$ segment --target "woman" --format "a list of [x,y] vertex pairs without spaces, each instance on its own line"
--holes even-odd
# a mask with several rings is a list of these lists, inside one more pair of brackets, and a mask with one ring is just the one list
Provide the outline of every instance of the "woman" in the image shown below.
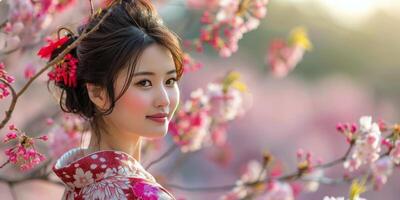
[[[80,42],[78,46],[69,53],[73,56],[63,62],[68,63],[76,58],[76,72],[66,81],[64,76],[52,79],[62,92],[60,104],[63,111],[79,114],[90,122],[91,138],[88,148],[76,148],[69,151],[59,158],[53,167],[54,171],[66,185],[66,190],[62,199],[99,199],[103,200],[114,199],[139,199],[143,200],[152,199],[168,200],[175,198],[156,181],[140,164],[141,138],[155,138],[162,137],[167,133],[168,125],[179,103],[179,89],[177,83],[182,74],[182,54],[177,37],[163,25],[149,0],[117,0],[109,7],[110,13],[97,29]],[[85,28],[91,30],[107,12],[106,10],[93,17],[84,25],[77,29],[80,35]],[[55,57],[77,38],[69,35],[67,41],[53,51],[51,57]]]

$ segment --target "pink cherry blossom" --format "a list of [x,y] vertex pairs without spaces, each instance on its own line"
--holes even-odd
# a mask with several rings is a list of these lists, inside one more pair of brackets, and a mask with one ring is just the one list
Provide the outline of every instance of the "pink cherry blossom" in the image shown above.
[[236,89],[231,87],[224,91],[223,89],[223,85],[221,84],[210,83],[207,87],[207,94],[205,94],[209,97],[210,109],[210,116],[221,122],[225,122],[231,120],[244,113],[243,104],[243,99],[242,92]]
[[201,88],[192,92],[189,100],[185,102],[182,109],[178,112],[176,118],[169,124],[169,129],[176,143],[181,146],[181,150],[184,152],[197,150],[201,148],[205,137],[209,134],[209,130],[208,130],[211,120],[208,114],[208,100]]
[[71,6],[78,1],[74,0],[58,0],[54,6],[55,6],[55,9],[57,12],[61,12]]
[[345,136],[348,143],[351,143],[353,139],[353,137],[356,133],[358,129],[357,125],[355,123],[351,124],[351,125],[347,123],[347,124],[338,123],[336,127],[337,131],[341,133]]
[[246,190],[243,189],[243,187],[236,187],[229,192],[230,193],[225,194],[218,199],[221,200],[238,200],[243,199],[246,195],[247,194]]
[[198,62],[194,59],[188,54],[184,54],[183,64],[184,68],[184,72],[192,72],[196,71],[202,67],[202,64]]
[[233,188],[230,192],[221,196],[220,200],[237,200],[242,199],[246,196],[252,193],[257,192],[262,192],[266,189],[263,187],[259,188],[246,186],[245,183],[248,183],[256,181],[265,179],[267,174],[266,175],[266,171],[262,168],[264,168],[260,162],[256,160],[250,160],[243,169],[241,175],[240,179],[235,182],[237,186]]
[[393,164],[392,160],[388,157],[384,157],[376,161],[371,164],[371,172],[372,170],[374,188],[376,189],[380,189],[387,181],[388,177],[392,174],[393,168]]
[[258,200],[294,200],[293,190],[292,189],[290,185],[284,182],[274,182],[270,188],[262,195],[255,199]]
[[30,79],[31,78],[35,75],[36,71],[36,70],[32,64],[28,64],[30,65],[27,65],[24,71],[24,76],[26,79]]
[[218,146],[222,146],[226,144],[226,140],[227,138],[226,134],[227,124],[225,123],[220,123],[215,125],[214,125],[210,127],[211,141],[212,139],[213,144],[217,145]]
[[264,168],[262,165],[259,161],[255,160],[252,160],[248,162],[244,169],[242,174],[240,178],[240,181],[245,182],[251,182],[265,179],[267,175],[265,170],[262,169]]
[[398,139],[395,143],[394,147],[393,148],[390,153],[390,158],[392,159],[394,163],[399,164],[400,164],[400,139]]
[[9,132],[11,133],[7,133],[6,136],[3,141],[4,143],[8,142],[8,141],[16,138],[17,136],[17,134],[13,132]]
[[370,164],[379,158],[379,153],[381,150],[380,146],[381,142],[381,133],[379,127],[377,123],[372,123],[372,118],[368,116],[364,116],[360,118],[360,133],[357,134],[355,143],[349,158],[344,162],[344,166],[347,170],[352,171],[358,169],[361,165],[366,164]]
[[314,170],[309,173],[305,173],[303,176],[304,179],[310,181],[305,181],[303,186],[302,189],[303,191],[308,192],[315,192],[318,190],[320,183],[317,181],[321,178],[324,177],[324,170],[322,169],[318,169]]
[[194,151],[209,145],[224,145],[226,138],[226,123],[233,120],[245,112],[243,98],[246,88],[244,84],[239,79],[239,74],[235,72],[231,72],[221,80],[214,83],[209,84],[205,91],[201,88],[196,90],[191,93],[190,99],[185,102],[182,107],[177,113],[174,120],[169,124],[169,129],[174,140],[181,148],[182,152]]
[[303,56],[306,50],[310,50],[312,45],[308,37],[306,29],[302,27],[295,27],[291,32],[288,40],[280,39],[281,38],[272,40],[270,44],[268,49],[268,53],[266,57],[266,63],[270,66],[272,74],[276,77],[280,78],[285,76],[294,69],[303,58]]
[[37,165],[41,162],[45,160],[45,156],[35,150],[34,139],[46,140],[46,136],[41,136],[37,138],[33,138],[29,137],[24,133],[19,131],[14,125],[10,125],[9,130],[14,132],[9,132],[2,141],[6,143],[10,141],[15,141],[17,142],[16,146],[9,148],[5,149],[5,154],[8,158],[9,162],[18,166],[21,170],[25,171],[30,169]]
[[46,135],[44,135],[39,137],[36,139],[44,140],[42,141],[47,141],[48,140],[48,136]]
[[313,171],[315,163],[312,161],[312,157],[313,157],[311,152],[306,152],[302,149],[299,149],[297,152],[297,157],[298,163],[297,165],[298,169],[304,172],[310,173]]
[[46,125],[50,125],[54,124],[54,120],[51,118],[47,118],[46,121]]
[[0,100],[4,99],[5,98],[10,95],[10,93],[9,86],[2,82],[5,82],[9,84],[12,84],[14,82],[15,78],[7,74],[7,70],[6,72],[4,63],[0,62]]
[[13,1],[9,1],[10,5],[12,11],[7,25],[6,30],[8,41],[7,47],[2,50],[6,51],[10,51],[22,46],[39,42],[41,31],[42,26],[41,26],[48,16],[47,13],[41,13],[40,9],[36,9],[36,5],[32,1],[26,0],[17,0]]
[[8,21],[6,25],[3,29],[5,34],[0,34],[0,51],[9,52],[28,45],[33,45],[39,43],[42,37],[43,32],[42,30],[47,28],[52,20],[52,15],[56,12],[60,12],[64,10],[71,5],[77,1],[75,0],[41,0],[37,1],[25,0],[13,0],[8,2],[11,10]]
[[287,74],[295,68],[295,67],[301,60],[305,51],[303,48],[296,46],[289,46],[285,41],[278,39],[274,39],[271,43],[269,47],[267,59],[267,61],[271,69],[272,74],[277,77],[283,77],[287,76]]
[[260,20],[266,16],[266,7],[268,3],[268,0],[241,1],[239,0],[224,0],[220,1],[217,9],[207,9],[203,14],[200,21],[204,24],[200,31],[199,41],[202,43],[206,43],[216,49],[221,57],[230,57],[238,48],[238,42],[244,34],[257,28],[260,23]]

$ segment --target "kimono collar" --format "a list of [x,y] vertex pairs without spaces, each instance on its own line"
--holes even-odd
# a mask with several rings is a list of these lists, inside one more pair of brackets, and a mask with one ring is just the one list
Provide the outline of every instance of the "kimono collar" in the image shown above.
[[93,183],[109,177],[126,177],[141,178],[151,182],[156,182],[155,178],[151,174],[147,172],[139,162],[130,155],[122,151],[106,150],[98,151],[85,156],[83,154],[86,149],[82,148],[75,148],[67,152],[58,159],[53,167],[53,170],[58,177],[70,188],[81,188]]

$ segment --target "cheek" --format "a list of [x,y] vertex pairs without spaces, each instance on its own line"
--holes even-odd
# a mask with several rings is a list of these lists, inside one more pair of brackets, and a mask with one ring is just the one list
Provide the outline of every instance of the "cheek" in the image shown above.
[[121,105],[120,109],[121,109],[123,113],[125,113],[130,116],[137,114],[145,116],[143,115],[147,114],[145,112],[148,108],[149,101],[146,95],[137,93],[138,92],[132,92],[128,90],[123,96],[120,100],[121,101]]

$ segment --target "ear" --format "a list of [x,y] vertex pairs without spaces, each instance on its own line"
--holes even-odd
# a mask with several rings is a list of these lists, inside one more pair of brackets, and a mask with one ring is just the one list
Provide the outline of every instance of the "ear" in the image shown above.
[[107,94],[105,88],[101,87],[91,83],[86,83],[86,87],[90,99],[98,108],[99,109],[103,111],[107,110],[108,106],[108,99]]

